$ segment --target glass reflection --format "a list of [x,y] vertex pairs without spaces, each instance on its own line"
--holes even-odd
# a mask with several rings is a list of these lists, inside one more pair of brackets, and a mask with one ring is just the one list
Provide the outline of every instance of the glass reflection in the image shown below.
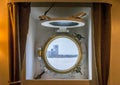
[[54,68],[58,70],[65,70],[69,69],[75,65],[78,59],[78,55],[79,53],[77,45],[72,40],[68,38],[58,38],[54,40],[49,44],[49,45],[47,49],[47,59],[49,64]]
[[62,21],[64,22],[52,22],[49,24],[56,26],[75,26],[79,24],[76,22],[68,22]]

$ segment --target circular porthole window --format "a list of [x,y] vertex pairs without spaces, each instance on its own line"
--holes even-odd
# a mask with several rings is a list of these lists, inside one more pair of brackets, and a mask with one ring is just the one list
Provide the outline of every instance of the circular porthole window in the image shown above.
[[74,36],[59,34],[61,35],[52,36],[52,38],[48,39],[47,43],[45,45],[43,52],[43,57],[47,67],[52,70],[56,72],[63,73],[70,72],[72,70],[79,64],[82,57],[81,54],[82,56],[81,51],[80,43]]

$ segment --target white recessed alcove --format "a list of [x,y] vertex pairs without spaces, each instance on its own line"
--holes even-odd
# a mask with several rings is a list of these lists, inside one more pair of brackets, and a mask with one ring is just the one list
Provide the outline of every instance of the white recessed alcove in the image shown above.
[[[85,12],[86,14],[85,18],[84,16],[83,18],[85,25],[80,27],[78,26],[67,29],[69,30],[68,34],[73,35],[76,33],[82,35],[84,38],[79,41],[80,43],[82,55],[82,58],[79,64],[80,68],[76,70],[66,73],[61,73],[55,72],[47,67],[44,60],[43,59],[44,55],[40,57],[37,52],[41,49],[44,49],[45,45],[49,38],[57,33],[58,28],[56,29],[51,29],[55,27],[51,27],[53,26],[47,27],[43,26],[41,23],[45,24],[44,21],[45,23],[44,19],[43,21],[39,19],[39,16],[43,15],[46,10],[51,6],[51,3],[43,3],[45,4],[39,3],[32,3],[31,6],[31,11],[29,21],[29,28],[27,37],[26,50],[26,66],[25,71],[26,69],[25,78],[26,80],[30,80],[33,81],[37,80],[36,82],[40,80],[82,80],[92,80],[92,65],[93,47],[92,43],[93,39],[92,20],[91,14],[92,12],[92,5],[90,4],[77,5],[73,5],[61,4],[61,5],[57,3],[51,8],[47,14],[49,16],[54,18],[59,17],[65,17],[73,15],[80,12]],[[48,24],[47,21],[46,23]]]

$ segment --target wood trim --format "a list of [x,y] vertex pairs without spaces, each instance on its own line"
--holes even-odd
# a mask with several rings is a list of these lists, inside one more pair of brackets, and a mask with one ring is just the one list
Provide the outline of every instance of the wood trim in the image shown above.
[[[88,2],[93,3],[112,3],[112,1],[106,0],[101,0],[103,1],[99,0],[15,0],[14,1],[14,2],[71,2],[73,3],[74,2],[78,2],[83,3],[81,2],[90,3]],[[12,2],[13,0],[8,0],[8,4],[10,2]]]
[[27,80],[23,82],[25,83],[23,84],[28,85],[33,85],[31,84],[36,85],[46,85],[50,84],[55,85],[91,85],[89,84],[90,80],[29,80],[31,81]]

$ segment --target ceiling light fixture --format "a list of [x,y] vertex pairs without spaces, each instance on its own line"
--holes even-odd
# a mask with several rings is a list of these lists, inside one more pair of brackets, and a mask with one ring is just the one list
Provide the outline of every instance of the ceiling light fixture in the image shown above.
[[64,31],[68,32],[70,31],[66,29],[68,28],[72,28],[81,27],[85,25],[85,23],[83,19],[86,14],[87,13],[81,12],[79,13],[68,17],[62,18],[64,17],[58,18],[52,18],[48,16],[46,16],[46,15],[51,8],[52,8],[54,4],[52,4],[52,6],[43,14],[45,15],[39,16],[40,20],[47,20],[43,22],[42,21],[41,25],[47,27],[55,28],[59,28],[58,32],[64,32]]

